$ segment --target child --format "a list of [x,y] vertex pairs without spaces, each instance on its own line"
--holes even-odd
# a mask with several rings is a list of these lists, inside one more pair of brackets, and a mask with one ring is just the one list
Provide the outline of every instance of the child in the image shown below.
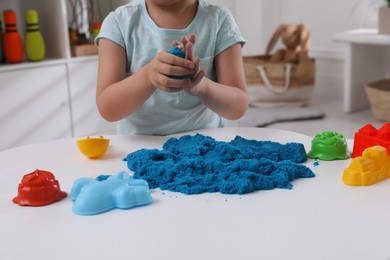
[[[208,4],[205,0],[134,0],[129,4],[121,7],[107,16],[95,41],[99,48],[99,57],[98,80],[96,94],[96,102],[101,115],[108,121],[118,121],[118,134],[164,135],[205,128],[221,127],[225,125],[225,119],[236,120],[243,116],[246,111],[248,103],[241,51],[244,41],[231,14],[226,8]],[[187,58],[181,58],[167,52],[167,50],[178,45],[185,50]],[[184,79],[177,78],[184,75]]]

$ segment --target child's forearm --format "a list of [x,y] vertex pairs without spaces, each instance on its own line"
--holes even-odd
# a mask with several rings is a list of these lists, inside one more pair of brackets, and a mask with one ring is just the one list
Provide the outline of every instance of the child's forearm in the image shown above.
[[204,77],[200,84],[204,84],[203,88],[202,86],[203,91],[197,95],[200,100],[209,108],[223,117],[230,120],[236,120],[242,117],[245,113],[247,109],[248,105],[248,97],[246,91],[238,87],[229,86],[218,83]]
[[146,67],[141,69],[141,70],[129,77],[115,83],[105,88],[102,92],[97,94],[97,104],[101,115],[108,121],[113,122],[122,119],[136,111],[154,92],[156,88],[152,85],[148,79]]

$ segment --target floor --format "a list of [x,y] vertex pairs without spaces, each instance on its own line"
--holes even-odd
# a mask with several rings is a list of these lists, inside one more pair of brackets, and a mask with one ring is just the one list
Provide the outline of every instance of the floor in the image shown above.
[[334,131],[340,133],[346,138],[354,138],[354,133],[367,124],[371,124],[378,129],[380,127],[385,123],[374,118],[370,110],[370,109],[360,111],[352,113],[343,113],[343,100],[333,100],[313,97],[307,108],[311,108],[325,112],[325,117],[321,119],[308,120],[291,122],[284,122],[271,124],[266,128],[271,128],[282,129],[297,132],[311,136],[324,131]]

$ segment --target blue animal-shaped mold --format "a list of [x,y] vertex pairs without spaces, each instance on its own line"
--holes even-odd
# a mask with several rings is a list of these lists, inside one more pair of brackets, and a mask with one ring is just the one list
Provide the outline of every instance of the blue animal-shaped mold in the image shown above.
[[80,215],[90,215],[99,214],[111,210],[115,208],[126,209],[132,208],[138,206],[146,205],[152,202],[151,193],[148,184],[145,180],[139,180],[133,179],[127,172],[119,172],[118,174],[104,178],[99,178],[94,179],[90,178],[79,178],[74,183],[71,191],[70,198],[75,202],[72,209],[73,213]]

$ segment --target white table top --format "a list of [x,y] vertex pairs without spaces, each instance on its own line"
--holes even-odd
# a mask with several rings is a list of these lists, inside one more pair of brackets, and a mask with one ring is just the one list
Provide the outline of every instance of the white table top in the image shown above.
[[[75,139],[61,140],[26,146],[0,152],[1,177],[0,186],[0,260],[27,259],[31,260],[112,259],[171,259],[268,259],[311,259],[356,259],[390,259],[390,179],[367,187],[351,187],[342,183],[341,179],[344,168],[348,167],[351,159],[340,161],[319,161],[319,166],[314,166],[314,160],[310,160],[305,164],[317,174],[314,178],[294,180],[292,190],[278,189],[263,191],[242,195],[228,195],[217,193],[190,195],[169,192],[156,189],[152,191],[153,203],[146,206],[125,210],[115,209],[99,215],[81,216],[73,214],[71,210],[73,203],[69,197],[50,205],[41,207],[21,207],[11,201],[17,194],[17,187],[24,175],[37,169],[51,171],[60,183],[62,190],[70,192],[73,182],[80,177],[95,177],[102,174],[113,174],[128,169],[122,159],[127,154],[141,148],[161,148],[167,137],[135,136],[104,136],[111,140],[109,149],[102,159],[87,159],[78,150]],[[225,128],[197,131],[220,140],[231,141],[237,134],[250,139],[303,143],[308,153],[313,137],[282,130],[255,128]]]
[[356,29],[338,33],[336,33],[333,37],[334,40],[340,42],[355,44],[381,45],[390,45],[390,35],[388,35],[378,34],[378,30],[376,29],[366,28],[362,28],[360,29]]

